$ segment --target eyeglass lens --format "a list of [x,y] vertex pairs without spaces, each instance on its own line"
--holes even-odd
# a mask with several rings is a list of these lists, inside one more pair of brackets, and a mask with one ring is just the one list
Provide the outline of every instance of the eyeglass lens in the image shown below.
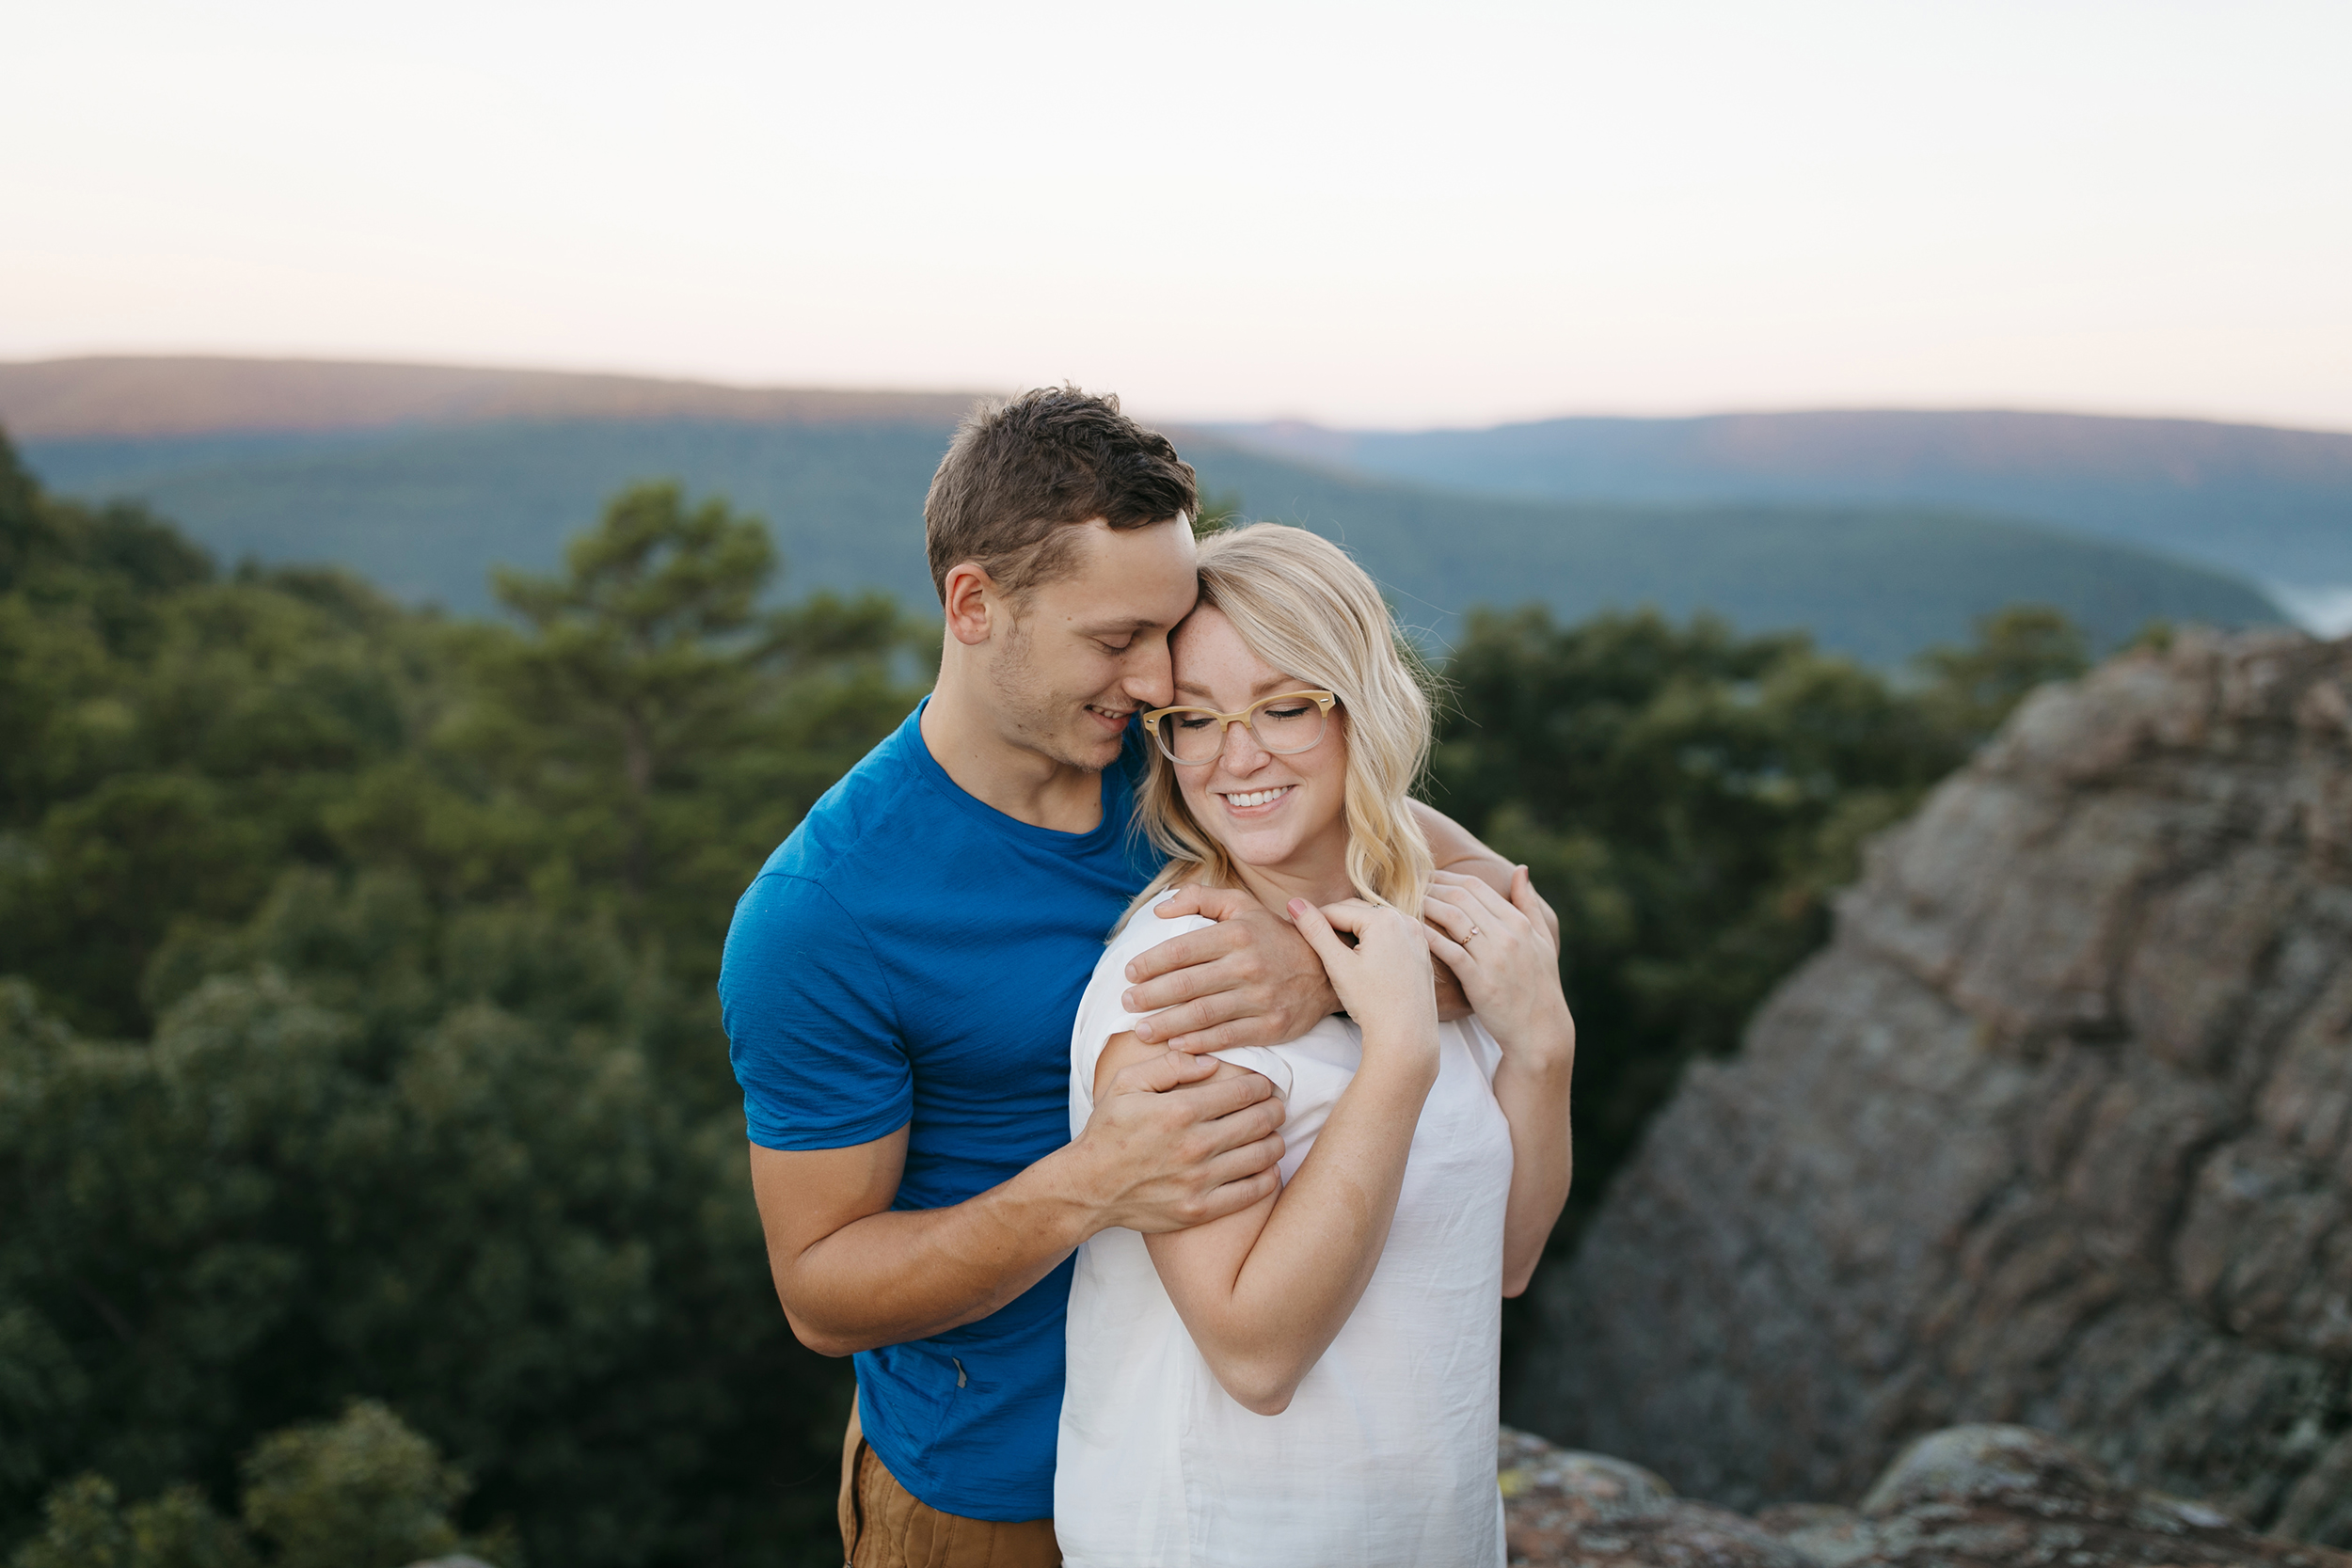
[[[1248,722],[1255,740],[1263,751],[1278,754],[1296,753],[1312,748],[1323,736],[1327,717],[1323,708],[1311,698],[1284,699],[1253,709]],[[1191,764],[1213,760],[1223,750],[1225,726],[1217,718],[1200,711],[1182,710],[1164,716],[1159,724],[1163,744],[1177,761]]]

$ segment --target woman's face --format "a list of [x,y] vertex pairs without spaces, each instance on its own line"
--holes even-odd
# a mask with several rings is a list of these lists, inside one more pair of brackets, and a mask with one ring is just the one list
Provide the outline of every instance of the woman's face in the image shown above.
[[[1346,756],[1344,715],[1335,707],[1318,743],[1305,752],[1278,755],[1263,751],[1248,724],[1227,725],[1222,751],[1213,762],[1174,768],[1184,798],[1198,823],[1241,863],[1261,867],[1291,866],[1304,873],[1343,866],[1346,833],[1343,811]],[[1236,712],[1261,698],[1314,687],[1314,683],[1275,669],[1252,653],[1222,611],[1203,606],[1183,622],[1171,641],[1176,704]]]

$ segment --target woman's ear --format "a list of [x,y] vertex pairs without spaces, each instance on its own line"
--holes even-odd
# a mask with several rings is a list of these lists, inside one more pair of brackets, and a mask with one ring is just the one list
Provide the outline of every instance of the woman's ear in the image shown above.
[[942,595],[947,632],[968,647],[988,642],[994,629],[994,623],[1007,610],[991,576],[976,562],[962,562],[949,569],[943,583]]

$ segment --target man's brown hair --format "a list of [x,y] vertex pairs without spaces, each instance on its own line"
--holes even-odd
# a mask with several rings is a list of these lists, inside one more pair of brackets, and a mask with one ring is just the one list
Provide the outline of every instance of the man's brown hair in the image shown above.
[[1005,404],[976,409],[961,424],[931,483],[925,507],[927,548],[935,589],[944,600],[945,577],[958,562],[976,562],[1015,601],[1067,571],[1075,537],[1068,528],[1100,518],[1115,529],[1137,529],[1197,514],[1197,476],[1167,439],[1122,414],[1116,395],[1096,396],[1067,387],[1034,389]]

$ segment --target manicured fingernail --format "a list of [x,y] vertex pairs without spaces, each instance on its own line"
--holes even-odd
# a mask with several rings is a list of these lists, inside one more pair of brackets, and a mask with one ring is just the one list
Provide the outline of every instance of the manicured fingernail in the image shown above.
[[1286,908],[1289,913],[1295,918],[1302,914],[1308,907],[1303,899],[1294,898],[1288,901]]

